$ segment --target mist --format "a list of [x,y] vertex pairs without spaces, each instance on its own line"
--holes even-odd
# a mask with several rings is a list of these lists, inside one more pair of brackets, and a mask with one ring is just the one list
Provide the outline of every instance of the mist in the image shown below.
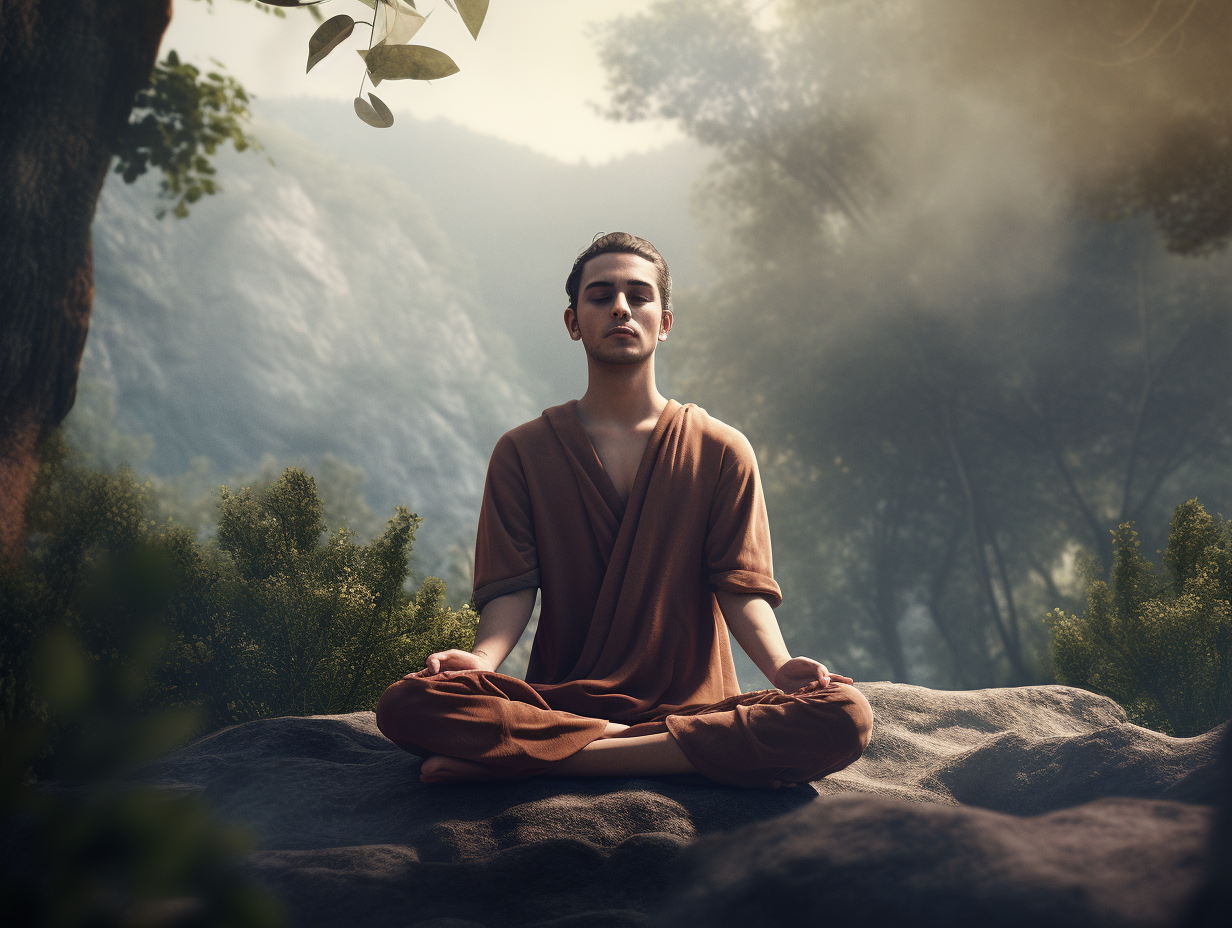
[[1082,607],[1084,557],[1105,571],[1111,561],[1110,529],[1132,520],[1151,551],[1162,547],[1171,510],[1194,495],[1214,509],[1229,509],[1229,305],[1229,198],[1228,10],[1217,3],[1018,4],[913,2],[664,3],[614,24],[602,39],[615,119],[670,118],[717,155],[694,200],[722,270],[720,283],[681,301],[676,333],[694,343],[668,361],[682,392],[748,433],[758,451],[770,505],[789,643],[861,675],[945,686],[981,686],[1051,679],[1045,612]]
[[574,256],[598,230],[643,228],[673,254],[682,287],[698,279],[701,264],[687,198],[706,158],[697,145],[680,143],[650,155],[634,155],[599,166],[569,165],[443,122],[400,121],[399,131],[375,138],[333,100],[258,102],[253,132],[264,146],[262,153],[219,153],[219,194],[196,203],[188,219],[157,219],[157,184],[148,178],[130,187],[113,175],[104,189],[94,227],[96,300],[77,401],[65,428],[72,442],[105,467],[128,463],[157,482],[163,513],[210,529],[219,485],[266,485],[292,463],[316,476],[331,527],[343,522],[366,538],[377,534],[398,504],[423,516],[413,553],[415,574],[446,577],[452,598],[469,596],[469,565],[487,457],[501,433],[584,390],[584,359],[563,328],[564,280]]

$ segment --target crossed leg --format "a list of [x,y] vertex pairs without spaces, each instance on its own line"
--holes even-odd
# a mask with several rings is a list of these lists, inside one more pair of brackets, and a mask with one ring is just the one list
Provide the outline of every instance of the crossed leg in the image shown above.
[[570,776],[638,776],[698,772],[717,782],[740,786],[777,787],[820,778],[855,761],[868,743],[873,713],[859,691],[842,683],[791,695],[775,691],[744,694],[710,706],[697,706],[631,728],[614,722],[583,717],[550,708],[539,693],[521,680],[477,671],[448,678],[415,678],[400,680],[388,689],[377,708],[378,726],[392,741],[411,753],[425,757],[420,776],[425,782],[500,779],[538,774]]

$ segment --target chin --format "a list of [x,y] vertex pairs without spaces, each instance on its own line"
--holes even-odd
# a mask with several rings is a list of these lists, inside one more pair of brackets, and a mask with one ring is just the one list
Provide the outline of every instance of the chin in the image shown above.
[[588,353],[592,359],[603,363],[628,365],[643,363],[653,355],[653,351],[643,351],[639,349],[632,349],[622,350],[618,348],[614,350],[608,346],[598,346],[593,349],[588,349]]

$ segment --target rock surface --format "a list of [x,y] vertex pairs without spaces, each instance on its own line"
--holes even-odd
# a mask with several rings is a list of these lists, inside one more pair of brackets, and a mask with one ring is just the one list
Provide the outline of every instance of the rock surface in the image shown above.
[[1218,790],[1218,733],[1178,740],[1130,725],[1116,703],[1083,691],[1056,686],[961,692],[876,683],[861,686],[879,718],[870,750],[856,765],[817,784],[779,791],[739,791],[688,779],[541,779],[494,785],[425,786],[417,780],[419,761],[395,748],[376,731],[372,713],[255,722],[214,733],[147,768],[144,779],[173,788],[201,789],[220,814],[250,827],[259,843],[250,865],[284,899],[295,924],[474,928],[482,926],[780,925],[801,917],[868,925],[973,924],[1169,925],[1203,878],[1206,842]]

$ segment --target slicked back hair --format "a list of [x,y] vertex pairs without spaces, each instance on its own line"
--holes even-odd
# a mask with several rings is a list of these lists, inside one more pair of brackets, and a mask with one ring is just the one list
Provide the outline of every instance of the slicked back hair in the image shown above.
[[663,309],[671,311],[671,276],[667,264],[653,244],[646,240],[625,232],[613,232],[597,235],[592,242],[576,259],[565,283],[565,289],[569,299],[569,307],[576,310],[578,304],[580,285],[585,264],[594,257],[609,253],[627,253],[639,256],[649,261],[655,266],[657,273],[656,283]]

